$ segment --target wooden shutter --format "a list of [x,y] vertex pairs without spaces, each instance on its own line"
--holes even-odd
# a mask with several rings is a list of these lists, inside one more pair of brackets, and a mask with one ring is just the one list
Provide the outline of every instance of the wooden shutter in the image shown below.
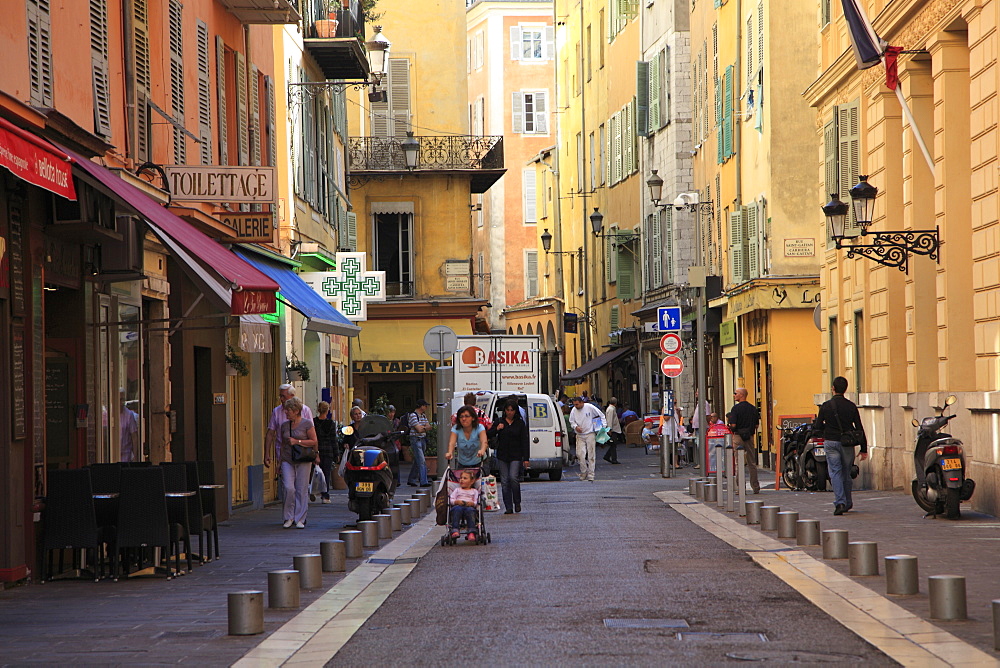
[[[617,259],[614,247],[614,236],[608,236],[604,238],[604,250],[605,272],[607,283],[613,283],[617,281]],[[608,231],[611,235],[617,232],[617,226],[610,226]]]
[[673,223],[673,209],[668,207],[662,212],[660,220],[662,227],[662,241],[664,257],[664,263],[665,270],[662,280],[662,284],[672,284],[675,280],[675,274],[674,270],[675,264],[674,246],[673,241],[674,237],[673,232],[674,228]]
[[733,104],[733,85],[734,67],[731,65],[726,67],[725,74],[723,95],[724,139],[724,160],[730,158],[734,153],[733,141],[734,129]]
[[170,64],[170,80],[171,102],[173,117],[175,124],[173,128],[173,155],[175,164],[186,164],[187,137],[183,130],[185,123],[185,99],[184,80],[183,37],[182,5],[176,0],[170,0],[168,7]]
[[548,133],[547,122],[547,91],[536,91],[534,94],[534,132],[538,134],[544,134]]
[[523,181],[522,187],[523,191],[523,208],[524,212],[523,223],[537,223],[536,186],[536,172],[534,168],[523,169],[522,175]]
[[636,89],[637,93],[636,108],[636,131],[638,136],[647,137],[650,133],[650,123],[652,114],[651,105],[652,101],[650,79],[650,63],[642,61],[636,61]]
[[[358,246],[357,231],[357,213],[350,211],[346,212],[347,228],[347,245],[352,252],[357,250]],[[402,214],[406,216],[410,214]]]
[[669,123],[671,110],[670,105],[671,100],[670,95],[671,61],[669,48],[665,47],[659,55],[656,74],[657,98],[659,108],[658,113],[658,124],[655,128],[661,128]]
[[521,60],[521,48],[522,50],[521,41],[522,41],[521,34],[521,30],[520,26],[510,26],[510,60]]
[[273,166],[278,164],[277,155],[276,109],[275,90],[273,77],[265,76],[265,84],[267,91],[268,119],[268,135],[269,141],[268,162],[267,164]]
[[524,133],[524,94],[519,91],[512,92],[512,133]]
[[755,202],[743,208],[746,219],[747,257],[747,280],[760,277],[761,273],[761,250],[759,242],[760,231],[759,227],[758,210],[756,202]]
[[612,118],[613,154],[613,162],[614,160],[612,185],[616,184],[622,180],[623,169],[622,150],[622,114],[620,110]]
[[[837,106],[838,157],[839,173],[839,192],[841,201],[850,203],[849,190],[857,183],[860,166],[860,129],[859,106],[858,102]],[[854,218],[853,207],[849,209],[845,230],[845,236],[852,237],[860,235],[860,227]]]
[[825,182],[824,199],[832,194],[839,194],[838,170],[837,113],[836,107],[834,107],[833,118],[824,125],[824,154]]
[[53,107],[53,75],[52,70],[50,0],[28,0],[27,8],[30,94],[30,100],[33,106],[49,108]]
[[[634,296],[634,259],[631,249],[623,243],[618,243],[616,248],[617,280],[617,297],[620,299],[632,299]],[[625,241],[625,237],[618,237],[621,241]]]
[[724,139],[724,126],[722,108],[722,85],[721,80],[717,77],[714,82],[715,100],[715,126],[717,142],[717,163],[721,164],[724,160],[725,156]]
[[663,258],[663,246],[661,218],[661,211],[656,211],[649,216],[650,223],[646,226],[649,233],[649,259],[649,270],[647,274],[647,288],[651,290],[658,288],[662,284],[663,276],[662,266]]
[[134,119],[136,131],[136,145],[132,148],[133,156],[140,164],[147,161],[150,155],[149,146],[149,111],[147,101],[150,89],[150,61],[148,31],[147,0],[133,0],[133,35],[134,45],[133,64],[135,75],[135,114]]
[[620,328],[620,310],[618,305],[611,305],[609,312],[609,328],[612,333]]
[[[387,78],[382,85],[386,93],[384,101],[370,102],[371,118],[371,136],[377,138],[388,138],[390,136],[390,116],[388,92],[389,81]],[[390,63],[394,60],[390,58]]]
[[746,69],[745,80],[748,86],[752,80],[754,72],[754,57],[756,52],[755,45],[755,32],[754,28],[755,24],[754,15],[752,14],[746,18],[746,42],[745,63]]
[[248,165],[250,158],[249,136],[248,129],[249,124],[248,107],[247,66],[243,52],[236,51],[237,100],[237,128],[239,155],[238,159],[240,165]]
[[107,139],[111,137],[110,85],[108,55],[107,12],[106,0],[90,0],[90,32],[94,118],[95,133]]
[[556,56],[554,45],[554,29],[551,25],[544,28],[544,43],[543,58],[546,60],[554,60]]
[[389,100],[392,125],[390,129],[393,136],[403,136],[410,128],[411,111],[410,102],[410,64],[407,58],[390,58],[389,67]]
[[764,8],[762,0],[758,5],[757,10],[757,60],[756,65],[758,70],[762,69],[764,64],[764,37],[765,33],[764,22]]
[[730,262],[730,283],[737,284],[745,282],[745,237],[743,223],[743,213],[740,209],[729,214],[730,232],[729,258]]
[[227,106],[226,97],[226,49],[222,37],[216,35],[216,76],[217,98],[218,132],[218,141],[219,147],[218,156],[219,164],[224,165],[228,164]]
[[527,250],[524,255],[525,287],[525,298],[533,298],[538,296],[538,264],[537,251],[533,250]]
[[661,110],[660,96],[661,80],[660,82],[661,55],[657,54],[652,60],[648,74],[648,93],[649,117],[648,121],[649,129],[649,134],[651,134],[660,128],[663,124],[661,120],[662,108]]
[[252,165],[261,165],[261,127],[260,110],[259,79],[258,70],[256,65],[251,65],[249,82],[250,86],[249,99],[249,103],[252,137],[251,142]]
[[198,98],[199,137],[200,141],[199,154],[201,164],[212,164],[211,95],[209,41],[208,26],[200,20],[197,23],[196,37],[197,47]]

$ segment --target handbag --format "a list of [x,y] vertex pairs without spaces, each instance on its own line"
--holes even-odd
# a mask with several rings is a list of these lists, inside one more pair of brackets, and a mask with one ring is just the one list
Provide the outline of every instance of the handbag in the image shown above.
[[[292,460],[297,463],[314,462],[317,456],[317,448],[312,446],[306,446],[298,444],[291,445]],[[288,425],[287,433],[289,440],[291,437],[291,427],[289,422],[285,422],[282,426]]]
[[844,431],[839,413],[835,406],[835,413],[841,433],[841,445],[847,447],[854,447],[861,444],[863,437],[862,433],[858,430],[853,429]]

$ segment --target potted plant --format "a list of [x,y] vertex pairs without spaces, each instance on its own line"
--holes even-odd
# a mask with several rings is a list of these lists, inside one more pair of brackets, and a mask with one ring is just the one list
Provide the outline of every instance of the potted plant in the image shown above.
[[427,440],[425,448],[425,459],[429,478],[436,479],[438,470],[437,463],[438,450],[437,431],[437,423],[431,421],[430,426],[427,432]]
[[227,343],[226,348],[225,360],[227,367],[227,376],[247,376],[250,371],[249,367],[246,361],[242,356],[238,355],[234,349]]
[[293,349],[291,357],[286,366],[286,373],[290,380],[294,382],[299,381],[308,381],[310,377],[310,372],[308,367],[305,362],[299,360]]
[[337,13],[341,7],[339,0],[331,0],[328,4],[328,18],[314,21],[314,28],[317,38],[335,38],[339,22],[337,18]]

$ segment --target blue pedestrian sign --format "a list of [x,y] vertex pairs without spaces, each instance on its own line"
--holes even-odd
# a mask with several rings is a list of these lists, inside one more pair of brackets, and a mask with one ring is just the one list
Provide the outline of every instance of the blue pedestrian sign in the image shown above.
[[672,306],[670,307],[662,307],[658,308],[658,328],[660,332],[679,331],[681,328],[681,306]]

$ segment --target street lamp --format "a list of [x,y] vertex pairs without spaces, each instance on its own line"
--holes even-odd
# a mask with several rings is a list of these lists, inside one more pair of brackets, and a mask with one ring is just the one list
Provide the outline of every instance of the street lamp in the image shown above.
[[404,155],[406,168],[411,171],[415,169],[418,163],[419,147],[419,142],[414,136],[413,131],[406,131],[406,138],[402,141],[400,145]]
[[621,246],[625,244],[636,240],[640,235],[640,230],[633,230],[625,232],[617,232],[603,233],[603,224],[604,216],[596,206],[593,213],[589,217],[591,224],[593,233],[595,237],[610,238],[616,239],[615,244]]
[[545,228],[540,238],[542,243],[543,249],[546,254],[552,254],[559,255],[563,254],[570,255],[578,255],[582,260],[583,248],[579,248],[575,251],[551,251],[553,235]]
[[659,206],[659,202],[661,199],[663,186],[664,182],[662,178],[658,176],[657,170],[652,170],[651,176],[646,181],[647,186],[649,187],[651,199],[654,207]]
[[349,87],[360,91],[367,86],[372,86],[373,90],[369,94],[369,101],[381,101],[386,92],[375,90],[387,73],[391,43],[381,32],[381,26],[376,26],[376,33],[370,41],[364,42],[369,64],[369,78],[354,80],[337,80],[289,82],[287,86],[289,109],[295,103],[301,104],[308,100],[327,92],[341,93]]
[[852,205],[856,220],[862,229],[862,234],[867,234],[867,229],[871,224],[874,205],[878,190],[877,188],[869,184],[867,175],[861,175],[857,184],[850,189],[849,193],[852,201]]
[[382,33],[382,26],[375,26],[376,33],[371,40],[364,43],[368,54],[371,75],[377,85],[387,73],[391,43]]

